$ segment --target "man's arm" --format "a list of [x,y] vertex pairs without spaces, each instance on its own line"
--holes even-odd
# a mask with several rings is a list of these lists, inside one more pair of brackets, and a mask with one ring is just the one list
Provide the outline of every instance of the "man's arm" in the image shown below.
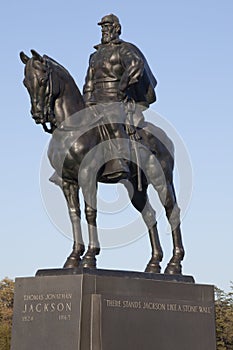
[[121,78],[119,85],[119,93],[125,94],[126,91],[129,86],[133,84],[137,83],[142,76],[144,69],[144,62],[142,58],[137,54],[136,50],[130,47],[126,44],[122,44],[119,52],[120,56],[121,63],[124,69],[124,72]]
[[93,104],[91,102],[92,93],[94,89],[93,80],[93,76],[94,74],[93,69],[91,66],[91,60],[93,53],[90,57],[89,61],[89,65],[86,76],[85,81],[85,83],[83,89],[83,96],[86,106]]

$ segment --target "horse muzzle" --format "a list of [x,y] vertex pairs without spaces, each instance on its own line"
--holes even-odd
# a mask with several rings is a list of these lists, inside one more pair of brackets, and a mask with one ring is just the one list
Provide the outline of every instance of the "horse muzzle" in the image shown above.
[[33,115],[32,113],[32,118],[33,118],[36,124],[41,124],[45,123],[46,119],[45,121],[45,117],[38,113],[34,113]]

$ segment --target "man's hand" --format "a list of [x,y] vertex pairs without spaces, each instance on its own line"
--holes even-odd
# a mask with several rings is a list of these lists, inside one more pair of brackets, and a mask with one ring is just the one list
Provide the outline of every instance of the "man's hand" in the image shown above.
[[126,93],[120,90],[118,90],[117,94],[119,101],[124,101],[128,98],[127,97]]

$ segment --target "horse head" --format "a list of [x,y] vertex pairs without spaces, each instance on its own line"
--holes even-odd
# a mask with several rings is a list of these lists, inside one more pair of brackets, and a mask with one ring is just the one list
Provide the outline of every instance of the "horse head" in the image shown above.
[[[52,84],[52,71],[47,56],[42,56],[34,50],[31,50],[32,56],[30,59],[24,52],[20,52],[20,56],[21,60],[25,65],[25,75],[23,83],[27,89],[30,96],[31,102],[31,110],[32,118],[35,120],[36,124],[42,124],[45,130],[50,133],[52,132],[56,125],[56,122],[52,105],[52,99],[55,93],[54,88]],[[51,129],[46,126],[46,123],[50,123]]]

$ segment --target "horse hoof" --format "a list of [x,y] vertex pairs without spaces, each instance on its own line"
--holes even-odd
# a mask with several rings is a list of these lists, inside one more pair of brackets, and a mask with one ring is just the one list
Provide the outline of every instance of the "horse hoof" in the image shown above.
[[159,261],[157,259],[151,258],[151,259],[147,265],[146,269],[145,270],[146,273],[160,273],[161,269],[160,264],[159,266]]
[[82,267],[85,268],[96,268],[96,258],[93,256],[84,256],[83,260],[82,261]]
[[71,257],[68,257],[63,267],[64,268],[75,268],[80,267],[81,259],[73,256],[69,256]]
[[180,263],[169,263],[166,268],[164,272],[164,274],[182,274],[182,267]]

